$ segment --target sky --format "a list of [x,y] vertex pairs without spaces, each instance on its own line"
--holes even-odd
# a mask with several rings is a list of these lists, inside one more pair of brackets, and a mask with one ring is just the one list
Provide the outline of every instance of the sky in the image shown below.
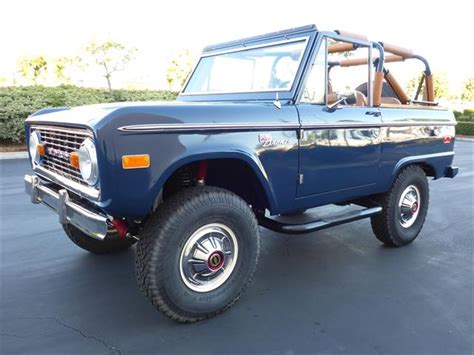
[[[0,59],[0,76],[10,80],[16,74],[16,66],[19,58],[24,55],[69,56],[80,54],[86,45],[93,41],[111,39],[138,48],[136,56],[127,69],[115,78],[115,86],[132,87],[166,88],[164,76],[170,60],[183,49],[188,49],[198,54],[205,45],[315,23],[320,30],[334,30],[339,29],[367,35],[370,40],[383,41],[414,49],[416,53],[425,56],[429,61],[434,72],[446,72],[453,90],[458,90],[466,78],[474,76],[474,49],[471,45],[473,7],[467,0],[435,1],[410,0],[386,1],[359,0],[317,1],[244,0],[230,1],[197,0],[193,1],[99,0],[64,1],[46,0],[1,0],[0,5],[0,29],[2,48]],[[106,82],[91,70],[82,73],[82,84],[86,86],[104,86]]]

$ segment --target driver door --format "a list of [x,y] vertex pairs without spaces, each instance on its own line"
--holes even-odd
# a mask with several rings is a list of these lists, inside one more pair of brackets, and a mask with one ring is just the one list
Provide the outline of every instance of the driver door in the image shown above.
[[[337,43],[323,36],[310,73],[305,84],[305,88],[297,107],[303,132],[299,144],[299,167],[300,179],[297,191],[297,197],[315,197],[319,204],[342,201],[368,194],[375,189],[380,153],[381,111],[371,105],[372,66],[367,64],[356,66],[359,72],[365,73],[360,80],[366,81],[368,97],[353,88],[361,87],[356,75],[343,72],[345,63],[333,55],[331,46]],[[370,44],[357,42],[357,52],[367,53],[367,63],[372,63]]]

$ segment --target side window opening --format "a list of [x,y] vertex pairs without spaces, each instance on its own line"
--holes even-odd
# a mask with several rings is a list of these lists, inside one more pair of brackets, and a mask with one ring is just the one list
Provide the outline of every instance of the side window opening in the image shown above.
[[[368,47],[359,46],[356,50],[339,52],[328,53],[328,105],[342,97],[347,97],[340,105],[361,107],[365,107],[369,106],[369,101],[370,90],[368,84],[372,77],[370,71],[373,70],[373,66],[369,65],[370,61],[370,51]],[[350,63],[355,61],[366,62],[365,65],[350,66]]]
[[[301,101],[307,103],[323,105],[329,105],[343,98],[341,105],[345,106],[364,107],[370,106],[370,87],[368,84],[372,80],[374,68],[370,63],[371,51],[367,46],[360,46],[355,50],[353,50],[353,44],[346,42],[337,42],[329,38],[324,38],[319,49],[307,80]],[[360,61],[361,65],[356,65],[350,64],[355,61]],[[346,52],[339,49],[347,47]],[[337,52],[331,49],[338,47]]]
[[326,76],[326,70],[327,66],[326,61],[327,44],[326,40],[323,40],[317,54],[306,83],[301,100],[301,102],[323,105],[325,104],[325,100],[326,90],[325,86]]

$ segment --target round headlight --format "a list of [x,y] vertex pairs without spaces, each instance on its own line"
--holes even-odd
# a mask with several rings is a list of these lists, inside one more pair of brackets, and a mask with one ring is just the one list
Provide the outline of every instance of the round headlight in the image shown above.
[[35,165],[39,164],[41,157],[37,150],[37,146],[41,143],[41,137],[39,132],[38,131],[34,131],[30,133],[29,142],[29,151],[32,163]]
[[81,145],[78,151],[79,159],[79,164],[80,172],[84,180],[90,185],[95,185],[98,180],[98,167],[96,151],[93,141],[88,137]]

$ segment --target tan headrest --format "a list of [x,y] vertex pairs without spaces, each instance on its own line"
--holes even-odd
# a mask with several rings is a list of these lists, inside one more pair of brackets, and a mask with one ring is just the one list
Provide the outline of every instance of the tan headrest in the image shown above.
[[401,101],[396,98],[392,97],[381,97],[381,103],[384,104],[394,104],[401,105]]

